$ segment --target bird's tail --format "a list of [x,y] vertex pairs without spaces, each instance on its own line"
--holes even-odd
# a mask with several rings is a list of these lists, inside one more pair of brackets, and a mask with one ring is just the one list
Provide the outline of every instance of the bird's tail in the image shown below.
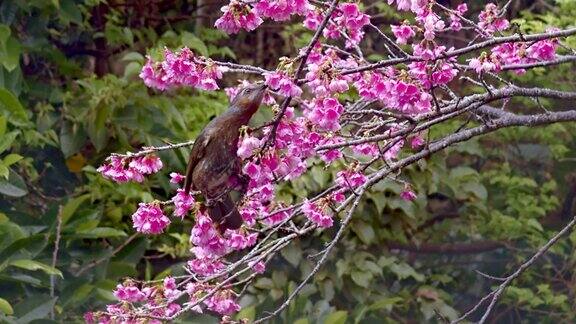
[[208,213],[213,222],[217,223],[220,230],[223,232],[227,229],[232,229],[230,230],[239,229],[242,224],[242,218],[236,206],[228,193],[221,199],[212,203],[212,205],[207,207]]

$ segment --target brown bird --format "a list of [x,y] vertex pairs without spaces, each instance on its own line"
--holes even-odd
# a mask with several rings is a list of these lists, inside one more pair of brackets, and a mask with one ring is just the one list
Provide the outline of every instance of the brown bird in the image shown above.
[[242,218],[229,194],[230,190],[235,189],[241,181],[241,162],[237,154],[238,141],[241,127],[248,124],[249,120],[258,109],[264,96],[266,87],[263,83],[244,87],[232,100],[227,111],[214,119],[205,127],[195,141],[191,152],[187,169],[184,189],[187,194],[191,189],[200,191],[204,197],[208,214],[213,222],[217,223],[221,232],[227,229],[238,229],[242,224]]

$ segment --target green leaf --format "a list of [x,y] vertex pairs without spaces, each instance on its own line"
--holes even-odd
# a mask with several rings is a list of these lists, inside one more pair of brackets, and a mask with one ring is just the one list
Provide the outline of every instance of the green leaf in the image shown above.
[[329,324],[344,324],[346,321],[348,316],[348,312],[346,311],[337,311],[330,314],[325,318],[324,323]]
[[9,113],[8,118],[9,121],[17,126],[23,126],[29,122],[29,118],[24,108],[16,96],[6,89],[0,88],[0,109],[7,111]]
[[396,274],[399,279],[405,279],[409,277],[413,277],[416,281],[420,281],[418,282],[424,281],[425,277],[421,274],[416,272],[411,266],[405,263],[396,263],[389,266],[390,270],[395,274]]
[[142,63],[145,61],[145,57],[141,54],[137,52],[129,52],[123,56],[121,60],[123,61],[134,62]]
[[256,310],[254,306],[249,306],[251,307],[244,308],[236,315],[236,319],[241,320],[245,319],[249,321],[247,322],[253,322],[256,316]]
[[83,284],[75,290],[70,299],[66,301],[65,305],[74,304],[80,303],[84,301],[94,289],[95,288],[93,285],[87,284]]
[[72,124],[71,122],[65,121],[62,126],[60,133],[60,143],[61,149],[65,157],[67,158],[77,153],[84,144],[86,138],[86,134],[81,128],[76,125]]
[[9,302],[2,298],[0,298],[0,311],[7,315],[12,315],[14,312],[12,307]]
[[12,153],[14,154],[8,154],[3,160],[3,164],[8,167],[15,163],[19,161],[24,158],[21,155]]
[[19,41],[14,37],[10,37],[7,41],[4,48],[0,48],[0,62],[9,73],[18,67],[21,53],[21,45]]
[[127,234],[123,231],[108,227],[98,227],[100,228],[96,228],[85,231],[80,231],[74,234],[74,237],[81,238],[97,238],[118,237],[127,236]]
[[292,265],[296,268],[298,266],[301,260],[302,256],[302,251],[300,247],[296,242],[293,242],[290,244],[285,248],[280,251],[281,255]]
[[34,320],[39,319],[45,318],[53,309],[56,302],[57,298],[51,298],[45,295],[36,295],[31,298],[27,298],[21,303],[15,306],[15,314],[18,318],[15,323],[22,324],[29,323]]
[[9,148],[10,148],[13,142],[20,133],[20,131],[16,130],[11,132],[10,132],[0,138],[0,154]]
[[5,45],[7,41],[11,34],[11,32],[10,27],[4,24],[0,24],[0,46]]
[[1,160],[0,163],[0,178],[8,179],[10,170]]
[[203,41],[199,38],[193,34],[189,32],[183,32],[181,37],[182,45],[187,47],[202,55],[203,56],[208,56],[209,54],[208,49]]
[[55,268],[37,261],[26,259],[19,259],[21,260],[16,260],[9,263],[9,265],[20,268],[32,271],[36,271],[39,270],[51,275],[57,275],[63,278],[61,271]]
[[254,287],[261,289],[269,290],[273,288],[274,288],[274,284],[272,280],[269,278],[264,277],[257,279],[255,283],[254,282]]
[[7,118],[5,116],[1,115],[0,116],[0,137],[4,136],[5,132],[6,134],[7,126]]
[[352,229],[365,244],[372,244],[376,236],[374,230],[371,225],[368,224],[362,221],[357,221],[352,224]]
[[383,309],[387,311],[391,311],[394,306],[403,302],[403,299],[400,297],[386,297],[388,298],[384,298],[377,301],[371,305],[370,304],[369,310],[378,310]]
[[61,9],[60,11],[60,15],[66,23],[67,22],[72,22],[77,24],[81,24],[82,22],[82,14],[80,10],[73,0],[62,0],[61,4],[60,5]]
[[142,66],[140,63],[136,62],[131,62],[127,64],[124,70],[124,74],[123,77],[127,79],[133,76],[137,76],[140,72],[142,68]]
[[351,276],[352,280],[358,285],[362,287],[367,288],[370,284],[370,282],[373,276],[370,272],[354,271],[351,274]]
[[7,196],[14,197],[20,197],[24,196],[28,193],[26,185],[23,180],[18,174],[11,170],[9,175],[8,180],[0,178],[0,194],[3,194]]
[[68,201],[64,207],[62,209],[62,215],[61,213],[62,220],[62,224],[66,224],[68,221],[70,219],[81,204],[90,197],[90,194],[86,194],[72,199]]

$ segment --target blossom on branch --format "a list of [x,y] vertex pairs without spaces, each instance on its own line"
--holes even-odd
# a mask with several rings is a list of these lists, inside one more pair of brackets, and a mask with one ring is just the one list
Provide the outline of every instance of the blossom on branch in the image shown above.
[[131,181],[140,182],[144,181],[144,176],[156,173],[164,166],[160,158],[152,154],[141,156],[131,157],[112,156],[101,166],[96,170],[99,172],[106,178],[119,183],[123,183]]
[[269,86],[272,90],[276,90],[282,95],[286,97],[298,97],[302,94],[302,90],[296,85],[292,79],[287,73],[277,71],[273,73],[267,73],[264,75],[265,79],[265,84]]
[[270,18],[275,21],[285,21],[291,18],[291,15],[303,15],[307,13],[309,5],[307,0],[259,0],[254,6],[255,12],[262,17],[266,17]]
[[215,21],[215,27],[220,29],[229,34],[233,34],[237,33],[242,29],[249,31],[256,29],[263,21],[257,13],[247,4],[240,1],[232,0],[228,5],[221,8],[221,11],[225,14]]
[[203,90],[214,90],[219,89],[216,80],[222,78],[222,73],[225,69],[216,65],[216,63],[207,58],[200,56],[196,56],[189,48],[184,48],[177,52],[173,52],[168,49],[164,49],[164,59],[159,62],[154,62],[150,56],[139,75],[147,86],[160,90],[167,90],[175,87],[186,86],[194,87]]
[[136,212],[132,215],[133,227],[139,232],[146,234],[157,234],[162,233],[167,226],[171,223],[170,219],[164,215],[162,210],[160,206],[156,203],[140,203],[138,208]]
[[502,17],[502,13],[499,9],[496,4],[492,3],[488,3],[478,17],[479,21],[478,25],[481,29],[483,31],[491,35],[495,32],[500,31],[506,30],[509,26],[508,20]]

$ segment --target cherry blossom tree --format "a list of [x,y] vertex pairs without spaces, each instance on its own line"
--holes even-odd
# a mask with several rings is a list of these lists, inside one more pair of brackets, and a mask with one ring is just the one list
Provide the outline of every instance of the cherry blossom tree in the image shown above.
[[[506,127],[543,125],[576,120],[576,110],[546,109],[538,98],[548,98],[575,102],[576,93],[544,88],[527,88],[516,85],[508,76],[539,67],[552,68],[557,65],[576,61],[576,52],[563,43],[565,38],[576,34],[576,28],[562,30],[550,28],[544,33],[523,35],[504,17],[510,1],[501,6],[489,2],[479,15],[470,16],[465,2],[451,9],[433,0],[388,0],[388,4],[399,11],[409,13],[411,18],[398,25],[376,26],[357,2],[306,0],[268,0],[246,1],[231,0],[214,26],[230,34],[254,30],[267,19],[279,22],[298,19],[314,33],[311,39],[295,56],[282,58],[274,72],[254,66],[215,61],[185,48],[174,51],[166,49],[161,60],[149,59],[139,75],[147,86],[160,92],[180,87],[192,87],[207,91],[219,91],[218,81],[225,73],[238,72],[264,81],[270,89],[264,101],[276,114],[267,124],[243,130],[237,153],[243,162],[242,170],[249,180],[246,194],[238,205],[245,224],[239,229],[221,233],[203,210],[201,196],[176,189],[172,200],[141,203],[132,218],[134,228],[144,235],[161,235],[167,226],[184,218],[193,219],[191,256],[186,266],[187,275],[148,282],[129,279],[119,283],[113,293],[119,302],[87,314],[86,321],[99,323],[173,320],[186,312],[207,312],[230,322],[229,316],[241,310],[237,300],[266,268],[267,263],[286,246],[304,236],[312,236],[325,229],[336,227],[336,234],[320,253],[313,269],[277,308],[261,316],[255,323],[264,322],[281,313],[320,269],[347,229],[359,203],[375,184],[384,181],[400,183],[404,188],[400,198],[410,202],[419,195],[402,175],[405,168],[447,147]],[[144,181],[164,166],[154,152],[191,146],[194,141],[111,155],[98,171],[105,177],[115,182]],[[336,180],[320,193],[292,204],[285,203],[275,196],[278,186],[303,176],[315,162],[337,170]],[[486,306],[483,323],[506,286],[574,225],[573,221],[472,310]],[[362,40],[367,30],[377,32],[384,45],[386,58],[375,62],[364,57]],[[432,126],[454,120],[466,115],[477,121],[477,126],[464,125],[444,137],[433,137],[427,132]],[[437,36],[462,29],[472,30],[476,36],[463,48],[447,48]],[[527,97],[543,112],[538,114],[516,114],[507,110],[512,98]],[[171,182],[179,186],[184,179],[179,170],[171,170]],[[472,84],[476,90],[472,93],[453,86],[456,81]],[[244,80],[237,87],[224,89],[231,98],[250,81]],[[471,313],[462,309],[463,316],[454,322],[464,321]]]

